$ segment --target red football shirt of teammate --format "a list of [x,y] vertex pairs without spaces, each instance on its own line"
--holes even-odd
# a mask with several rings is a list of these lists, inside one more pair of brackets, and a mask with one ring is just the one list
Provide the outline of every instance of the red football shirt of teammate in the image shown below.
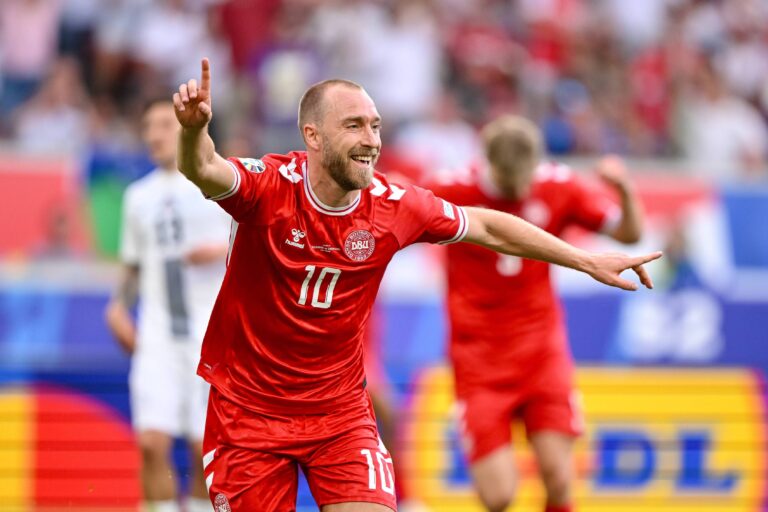
[[[462,421],[469,458],[472,463],[510,441],[510,415],[521,415],[529,435],[546,428],[577,436],[582,431],[582,421],[573,390],[573,364],[567,344],[562,311],[552,286],[549,264],[497,253],[469,244],[458,244],[447,249],[447,302],[450,324],[450,356],[454,369],[456,392],[462,412]],[[530,192],[525,199],[516,201],[503,198],[491,181],[487,169],[475,168],[464,182],[428,185],[435,194],[456,204],[485,207],[514,214],[557,236],[573,224],[589,230],[611,232],[622,216],[619,207],[587,186],[567,166],[544,162],[537,167]]]
[[[230,501],[246,489],[236,488],[229,477],[244,461],[227,458],[226,445],[250,446],[254,453],[263,452],[266,467],[275,468],[271,474],[259,475],[255,468],[243,485],[254,486],[263,477],[263,489],[274,489],[279,477],[295,483],[295,468],[288,459],[299,460],[318,505],[354,501],[378,502],[395,509],[390,460],[378,439],[365,385],[362,337],[381,279],[390,260],[397,251],[416,242],[449,243],[461,241],[468,229],[465,210],[436,197],[432,192],[410,185],[397,186],[378,173],[352,204],[342,208],[327,207],[314,194],[306,172],[306,152],[293,152],[286,155],[269,154],[261,159],[228,159],[236,178],[231,190],[214,198],[234,219],[227,270],[203,343],[198,373],[213,386],[206,438],[206,471],[214,500],[217,486],[223,486]],[[297,492],[293,486],[260,503],[272,510],[289,510]],[[345,440],[342,434],[362,425],[370,425],[370,438]],[[339,458],[359,462],[357,474],[339,474]],[[318,450],[317,439],[336,443],[341,439],[342,448]],[[243,409],[257,414],[246,419],[238,411]],[[284,467],[280,463],[275,454],[286,456]]]

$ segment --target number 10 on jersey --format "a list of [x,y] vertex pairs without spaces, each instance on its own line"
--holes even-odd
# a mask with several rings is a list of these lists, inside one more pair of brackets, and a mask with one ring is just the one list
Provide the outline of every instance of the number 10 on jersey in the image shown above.
[[[310,285],[312,288],[312,293],[311,306],[320,309],[328,309],[331,305],[333,297],[333,292],[341,273],[340,269],[328,267],[323,267],[320,271],[316,279],[313,284],[313,278],[317,269],[315,265],[307,265],[305,268],[307,275],[302,284],[298,301],[298,305],[306,305],[309,293]],[[325,291],[325,295],[322,301],[319,298],[323,282],[328,275],[332,276]]]

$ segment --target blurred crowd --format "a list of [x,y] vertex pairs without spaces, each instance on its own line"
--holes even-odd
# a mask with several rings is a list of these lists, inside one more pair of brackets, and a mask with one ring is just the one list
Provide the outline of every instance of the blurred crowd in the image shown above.
[[103,167],[131,178],[140,150],[136,122],[144,101],[173,92],[180,82],[198,76],[201,56],[212,60],[215,122],[213,130],[220,152],[227,155],[256,155],[301,147],[295,123],[298,99],[308,85],[329,76],[357,80],[369,90],[384,118],[385,167],[420,165],[449,169],[462,167],[478,155],[477,127],[504,112],[529,116],[542,128],[549,153],[556,156],[611,152],[636,157],[684,158],[702,173],[718,179],[766,177],[768,94],[768,0],[51,0],[1,0],[0,11],[0,139],[21,152],[75,155],[94,173]]

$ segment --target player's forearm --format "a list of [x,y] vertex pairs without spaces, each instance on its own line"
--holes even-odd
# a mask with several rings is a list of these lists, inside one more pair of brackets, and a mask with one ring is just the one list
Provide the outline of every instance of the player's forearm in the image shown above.
[[139,275],[140,270],[138,265],[126,265],[123,266],[121,278],[113,296],[111,302],[120,304],[124,308],[128,310],[135,305],[138,299]]
[[225,244],[206,244],[195,248],[185,255],[185,262],[192,265],[201,265],[224,260],[229,252],[229,243]]
[[179,135],[178,156],[178,160],[179,170],[189,179],[196,184],[205,179],[210,172],[208,170],[214,159],[215,155],[215,146],[213,141],[206,129],[199,130],[182,128]]
[[129,310],[136,303],[138,296],[139,267],[134,265],[125,265],[120,283],[105,310],[105,320],[108,327],[120,344],[128,353],[132,353],[135,343],[135,326]]
[[619,188],[619,192],[621,205],[621,220],[619,224],[611,235],[616,240],[623,243],[635,243],[639,241],[642,235],[643,217],[642,207],[639,199],[632,187],[628,185]]
[[128,310],[118,301],[113,300],[108,305],[105,311],[105,319],[109,329],[122,348],[128,353],[132,353],[135,347],[136,332],[135,326]]
[[497,252],[532,259],[543,261],[586,272],[591,272],[589,253],[573,246],[516,216],[492,210],[477,208],[466,208],[469,219],[469,230],[465,240],[488,248]]
[[216,153],[214,142],[208,133],[207,128],[197,129],[182,128],[179,135],[178,154],[178,163],[179,169],[188,179],[194,183],[209,197],[214,197],[228,191],[234,183],[234,176],[225,159]]

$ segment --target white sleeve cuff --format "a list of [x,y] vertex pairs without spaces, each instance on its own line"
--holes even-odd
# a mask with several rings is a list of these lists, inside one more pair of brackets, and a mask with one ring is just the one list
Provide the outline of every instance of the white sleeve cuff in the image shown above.
[[460,242],[464,239],[468,231],[468,221],[467,216],[463,208],[456,206],[456,210],[458,214],[459,225],[457,232],[453,238],[437,243],[440,245],[445,245]]
[[215,196],[209,197],[209,199],[215,201],[219,201],[230,197],[237,193],[240,187],[241,181],[241,177],[240,173],[236,167],[231,161],[227,161],[231,168],[234,174],[234,181],[230,189],[220,194]]

